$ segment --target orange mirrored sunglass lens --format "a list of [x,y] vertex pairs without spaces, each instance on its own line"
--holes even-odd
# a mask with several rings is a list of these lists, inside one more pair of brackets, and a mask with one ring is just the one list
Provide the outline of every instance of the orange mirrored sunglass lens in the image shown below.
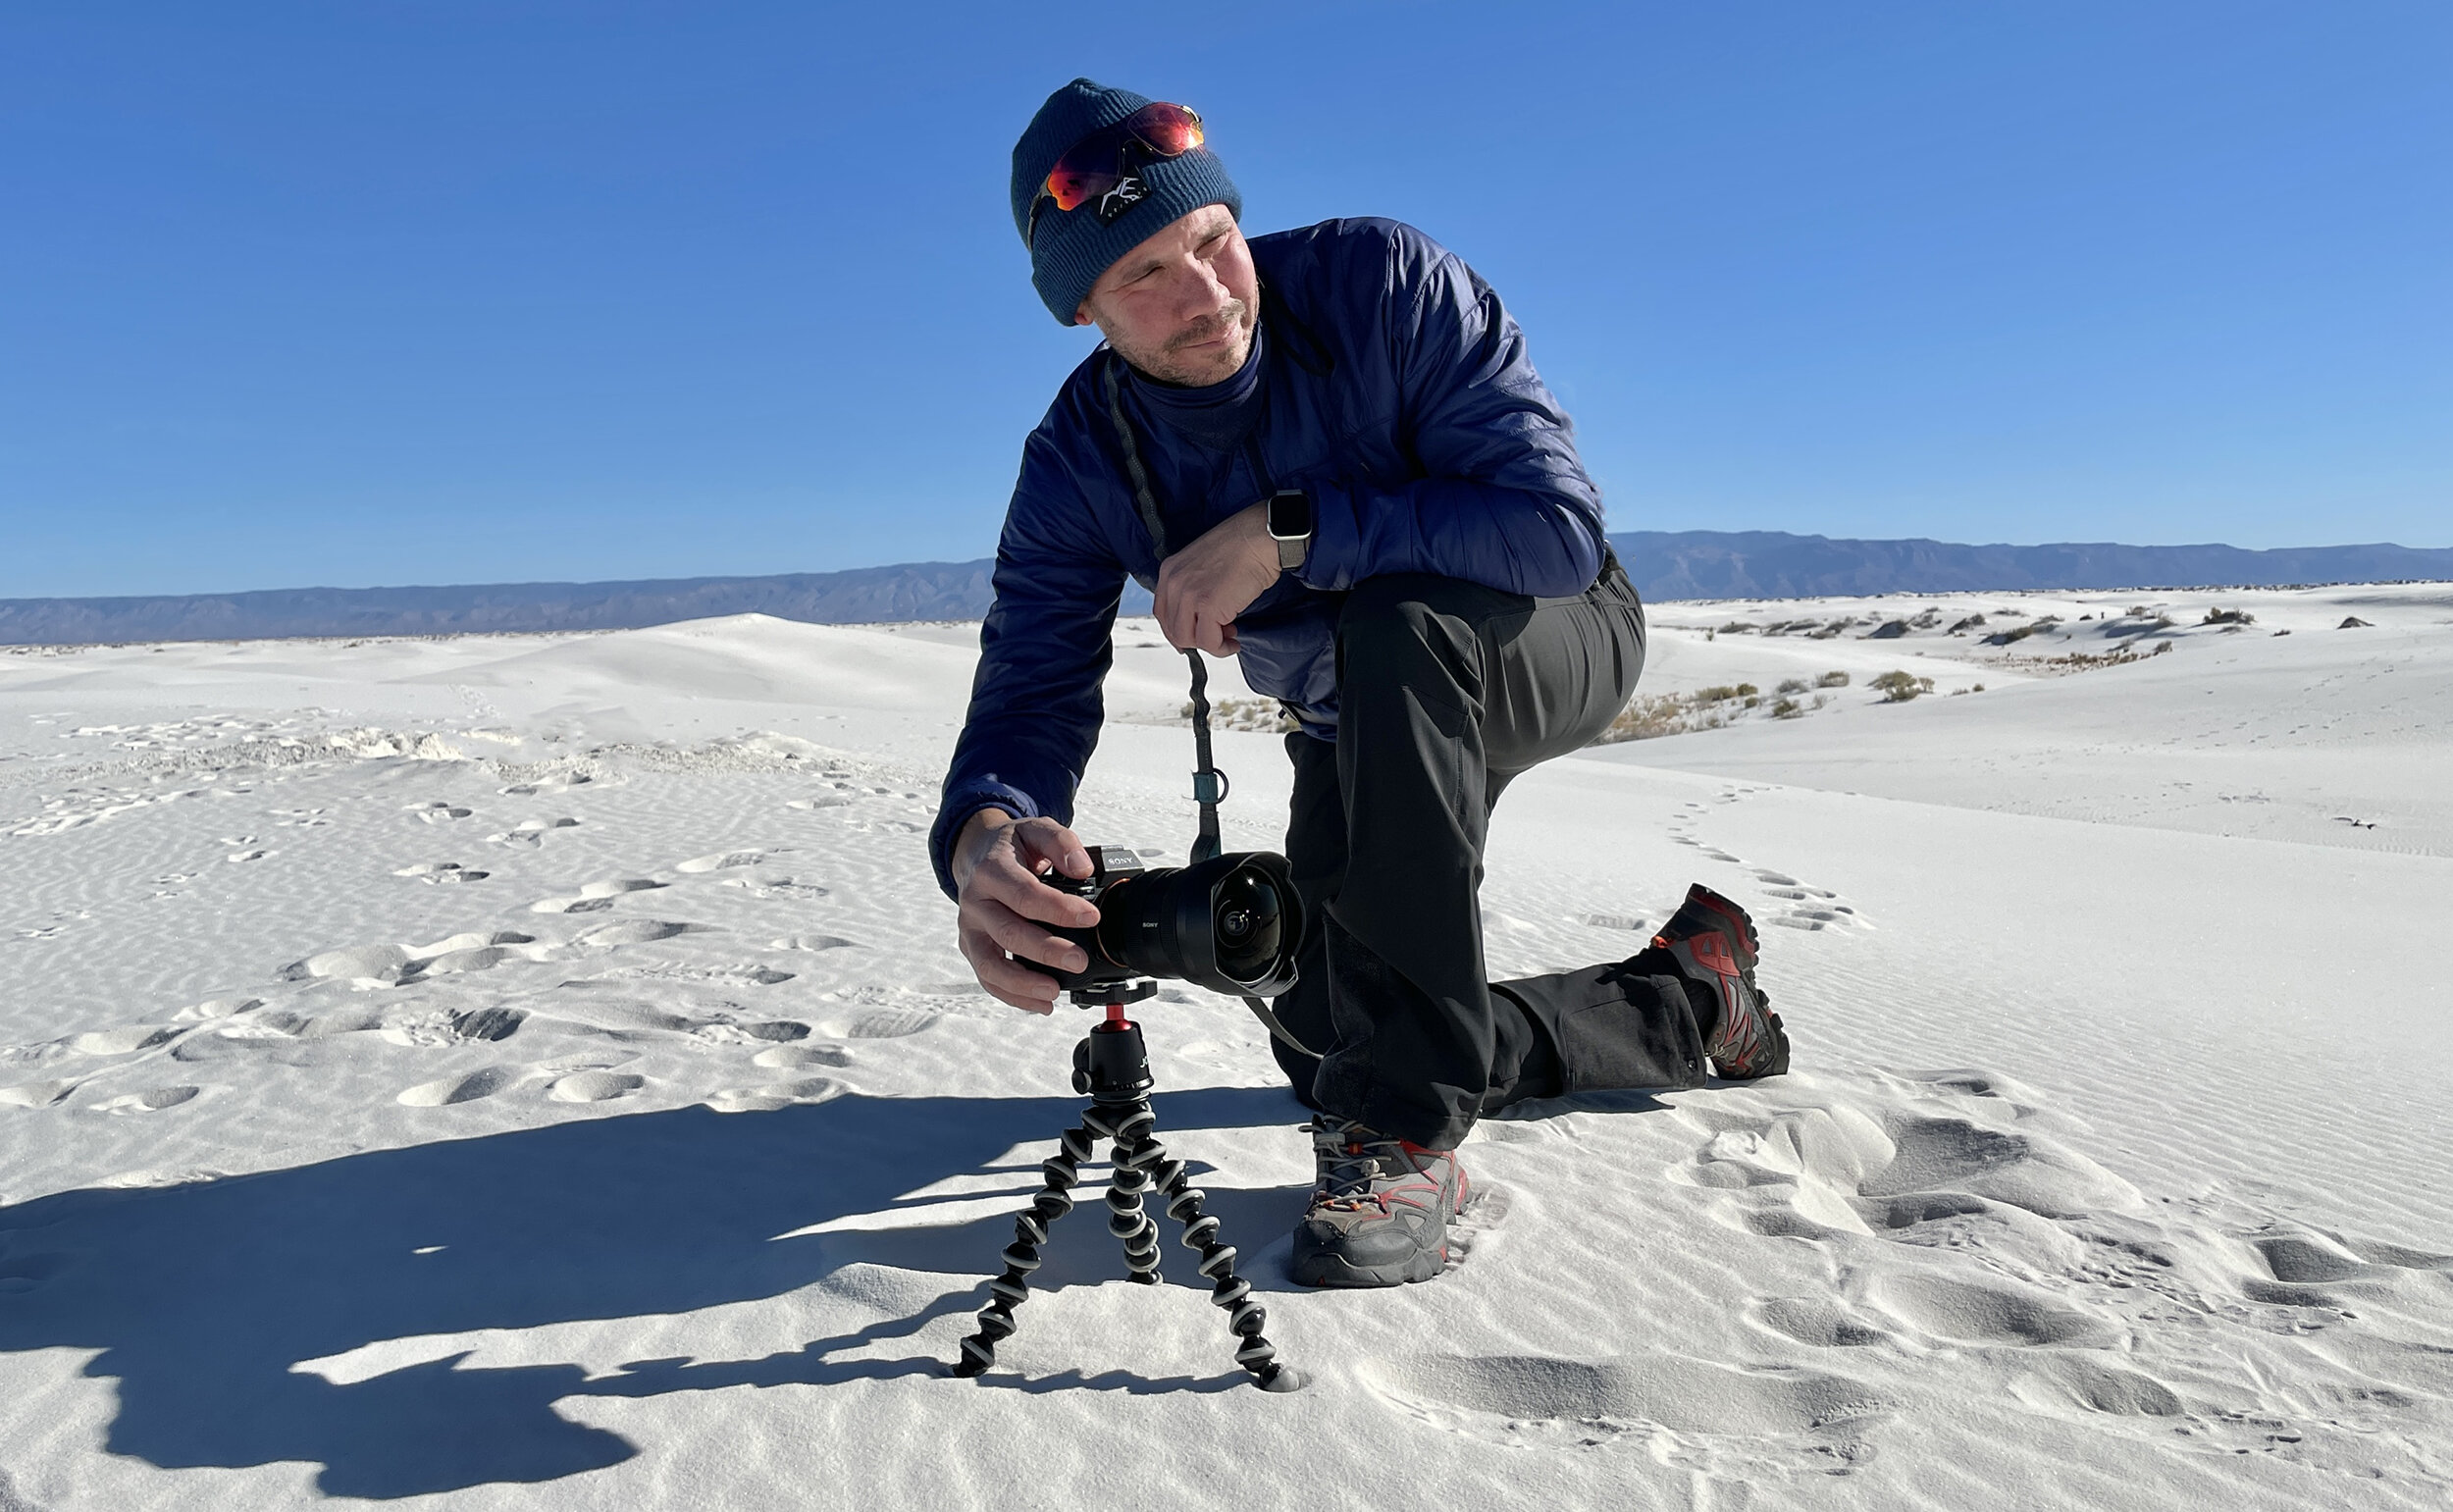
[[1139,140],[1160,158],[1174,158],[1202,145],[1206,139],[1199,115],[1182,106],[1154,101],[1110,129],[1098,131],[1072,147],[1056,164],[1044,183],[1044,192],[1055,200],[1060,210],[1070,212],[1089,199],[1115,188],[1123,177],[1118,156],[1124,141]]

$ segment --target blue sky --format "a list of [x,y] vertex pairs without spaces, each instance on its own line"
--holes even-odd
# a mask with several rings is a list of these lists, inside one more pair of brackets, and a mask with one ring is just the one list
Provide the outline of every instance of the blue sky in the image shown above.
[[803,571],[989,553],[1024,435],[1093,338],[1058,328],[1033,297],[1004,190],[1010,145],[1042,96],[1077,72],[1202,109],[1258,232],[1348,213],[1403,217],[1458,250],[1502,291],[1572,414],[1617,529],[1723,528],[1960,540],[2453,544],[2453,7],[2412,3],[2029,3],[1086,6],[416,3],[26,3],[0,21],[0,597]]

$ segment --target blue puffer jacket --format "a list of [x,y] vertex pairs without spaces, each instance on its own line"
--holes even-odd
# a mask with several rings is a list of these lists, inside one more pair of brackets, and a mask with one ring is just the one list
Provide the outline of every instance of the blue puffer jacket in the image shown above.
[[[1126,406],[1172,546],[1183,544],[1279,489],[1302,488],[1313,500],[1316,533],[1304,566],[1270,589],[1236,619],[1243,677],[1255,691],[1288,702],[1313,736],[1335,738],[1334,627],[1344,592],[1371,576],[1423,571],[1541,598],[1580,594],[1595,580],[1603,555],[1601,503],[1573,447],[1570,423],[1528,361],[1523,335],[1494,292],[1459,259],[1413,228],[1383,219],[1339,220],[1250,240],[1264,303],[1253,362],[1221,389],[1249,389],[1224,421],[1196,413],[1203,391],[1167,391],[1128,377]],[[1073,372],[1029,439],[1002,536],[968,715],[948,775],[929,849],[942,885],[954,895],[947,852],[962,823],[984,807],[1070,823],[1072,799],[1103,723],[1102,680],[1111,662],[1111,629],[1126,574],[1154,587],[1160,561],[1140,517],[1103,388],[1104,346]]]

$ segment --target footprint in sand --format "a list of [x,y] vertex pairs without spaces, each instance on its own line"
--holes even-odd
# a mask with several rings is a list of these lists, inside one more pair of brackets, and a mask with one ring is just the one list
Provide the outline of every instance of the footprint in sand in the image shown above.
[[209,1000],[179,1011],[172,1016],[175,1021],[209,1020],[221,1018],[262,1007],[262,1000],[255,998],[219,998]]
[[179,1037],[185,1030],[175,1026],[132,1025],[78,1034],[67,1041],[68,1048],[81,1055],[103,1057],[127,1055],[163,1045]]
[[1913,1272],[1879,1275],[1872,1278],[1866,1295],[1881,1310],[1931,1337],[1958,1343],[2026,1346],[2087,1343],[2109,1339],[2114,1331],[2103,1319],[2089,1317],[2032,1288],[2002,1278],[1975,1280]]
[[505,831],[488,835],[485,839],[490,843],[539,845],[544,835],[549,831],[577,826],[580,821],[572,817],[562,817],[550,820],[537,819],[524,820]]
[[667,884],[645,878],[626,878],[593,882],[583,885],[576,897],[545,899],[531,905],[531,912],[543,913],[575,913],[609,910],[617,898],[630,893],[663,888]]
[[810,1032],[809,1025],[792,1020],[741,1022],[716,1022],[701,1025],[694,1031],[699,1038],[716,1044],[738,1044],[756,1042],[774,1044],[791,1044],[807,1038]]
[[93,1106],[93,1111],[116,1115],[148,1113],[180,1106],[194,1099],[202,1089],[192,1085],[173,1085],[115,1097]]
[[792,1105],[823,1102],[843,1094],[848,1089],[839,1081],[824,1076],[796,1081],[773,1083],[716,1093],[705,1100],[707,1106],[720,1113],[773,1112]]
[[1816,1347],[1858,1347],[1886,1342],[1893,1336],[1885,1330],[1857,1321],[1840,1305],[1826,1298],[1772,1298],[1759,1300],[1749,1310],[1750,1319],[1760,1327],[1801,1343]]
[[1840,1472],[1871,1457],[1864,1438],[1894,1413],[1895,1404],[1865,1382],[1833,1374],[1793,1370],[1748,1370],[1652,1351],[1589,1362],[1540,1356],[1420,1355],[1362,1366],[1363,1382],[1380,1399],[1432,1427],[1511,1447],[1573,1452],[1600,1447],[1625,1436],[1654,1445],[1687,1469],[1709,1470],[1718,1462]]
[[397,1094],[396,1101],[405,1106],[430,1108],[455,1105],[491,1097],[518,1080],[515,1072],[499,1068],[485,1068],[471,1072],[419,1084]]
[[700,874],[717,870],[757,864],[764,860],[767,853],[759,850],[739,850],[702,856],[681,861],[674,867],[676,871],[687,874]]
[[603,1069],[585,1069],[558,1077],[548,1087],[548,1096],[552,1100],[569,1103],[590,1103],[607,1101],[627,1095],[645,1085],[645,1078],[640,1075]]
[[526,1020],[526,1015],[518,1009],[502,1006],[494,1006],[453,1015],[447,1021],[453,1039],[462,1042],[476,1041],[498,1042],[510,1038]]
[[405,806],[406,811],[424,823],[438,823],[466,818],[471,815],[472,809],[439,801]]
[[828,1037],[843,1039],[876,1039],[904,1037],[924,1031],[935,1023],[939,1016],[931,1012],[914,1009],[884,1009],[856,1016],[831,1032]]
[[671,938],[706,926],[696,926],[683,922],[652,919],[631,919],[598,926],[578,935],[572,943],[583,950],[600,951]]
[[0,1087],[0,1107],[40,1108],[56,1104],[69,1095],[79,1083],[74,1080],[53,1079]]
[[469,868],[458,862],[426,862],[394,870],[392,875],[412,878],[431,884],[449,884],[475,882],[485,879],[491,874],[485,870]]
[[1642,933],[1646,929],[1648,921],[1643,917],[1629,914],[1605,912],[1588,912],[1574,915],[1575,921],[1591,927]]
[[778,938],[769,942],[769,949],[810,952],[821,952],[846,948],[860,948],[860,942],[826,934],[797,934]]
[[780,1044],[759,1052],[752,1058],[752,1064],[762,1069],[791,1070],[815,1066],[822,1066],[840,1069],[854,1065],[854,1057],[848,1049],[838,1045]]

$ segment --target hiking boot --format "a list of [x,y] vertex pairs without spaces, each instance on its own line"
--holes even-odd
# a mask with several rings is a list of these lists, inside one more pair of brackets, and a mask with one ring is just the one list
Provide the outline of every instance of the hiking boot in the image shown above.
[[1753,981],[1759,942],[1748,914],[1738,905],[1698,882],[1692,885],[1681,908],[1653,938],[1652,945],[1670,954],[1688,978],[1706,987],[1718,997],[1719,1015],[1705,1048],[1716,1071],[1725,1079],[1751,1079],[1784,1073],[1789,1067],[1789,1043],[1780,1017],[1768,1009],[1768,996]]
[[1383,1286],[1434,1278],[1445,1268],[1447,1224],[1468,1201],[1468,1180],[1453,1151],[1433,1151],[1407,1141],[1385,1138],[1358,1124],[1322,1115],[1312,1124],[1318,1175],[1311,1205],[1293,1235],[1292,1278],[1299,1284],[1340,1287]]

